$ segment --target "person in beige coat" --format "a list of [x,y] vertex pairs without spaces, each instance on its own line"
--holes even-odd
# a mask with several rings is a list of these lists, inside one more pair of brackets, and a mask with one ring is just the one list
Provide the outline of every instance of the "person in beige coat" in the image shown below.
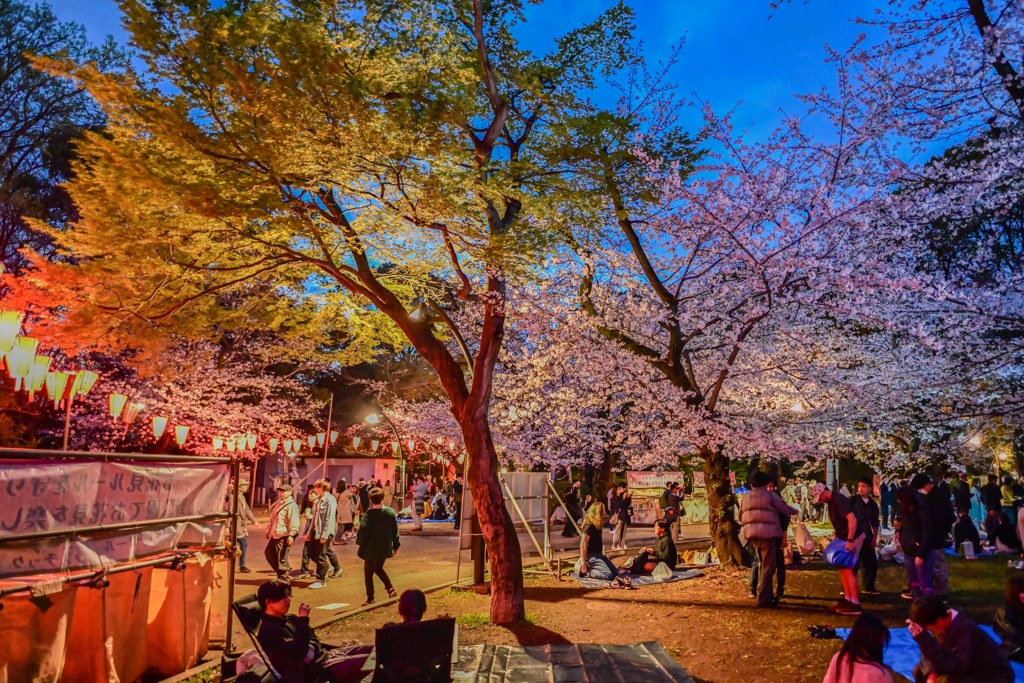
[[751,478],[752,490],[742,496],[740,510],[744,536],[757,553],[759,565],[759,576],[757,596],[759,606],[768,607],[774,605],[773,592],[773,580],[776,568],[776,544],[783,535],[779,514],[796,515],[798,510],[787,505],[776,492],[768,490],[768,485],[773,481],[767,473],[758,470]]
[[347,539],[351,538],[353,531],[355,503],[355,496],[349,486],[339,487],[337,509],[337,524],[341,529],[334,542],[335,545],[342,545],[346,544]]

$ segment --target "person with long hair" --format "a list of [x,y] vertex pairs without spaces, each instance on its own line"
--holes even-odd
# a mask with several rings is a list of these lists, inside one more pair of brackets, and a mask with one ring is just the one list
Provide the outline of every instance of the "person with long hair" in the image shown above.
[[625,486],[619,485],[610,489],[611,497],[611,503],[610,512],[614,519],[613,541],[612,550],[626,550],[625,533],[630,523],[633,510],[631,494]]
[[983,524],[985,516],[985,507],[981,491],[982,486],[981,479],[976,477],[972,481],[970,492],[971,500],[970,516],[972,521],[978,526]]
[[890,639],[889,631],[880,618],[869,612],[862,612],[855,621],[843,646],[831,661],[822,683],[893,683],[893,679],[889,671],[883,664],[883,655]]
[[581,560],[580,567],[580,576],[605,581],[611,581],[617,577],[618,571],[610,559],[603,554],[603,546],[602,531],[605,519],[605,509],[603,503],[593,503],[586,512],[581,529],[582,533],[580,547]]

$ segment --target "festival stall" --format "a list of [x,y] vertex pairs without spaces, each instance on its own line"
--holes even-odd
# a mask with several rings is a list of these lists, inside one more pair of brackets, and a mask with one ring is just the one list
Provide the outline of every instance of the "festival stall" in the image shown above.
[[[654,473],[650,472],[626,472],[627,487],[631,494],[634,511],[631,523],[641,525],[651,525],[663,515],[658,502],[669,482],[676,482],[683,487],[689,477],[693,492],[687,495],[682,507],[680,521],[682,525],[706,525],[708,521],[708,502],[705,481],[705,472],[696,471],[691,473],[677,472]],[[735,473],[730,472],[731,483],[735,486]]]
[[225,509],[229,479],[238,467],[230,458],[0,450],[0,681],[76,682],[133,681],[145,676],[169,677],[196,665],[213,641],[229,641],[233,564],[228,551],[234,539],[233,517]]

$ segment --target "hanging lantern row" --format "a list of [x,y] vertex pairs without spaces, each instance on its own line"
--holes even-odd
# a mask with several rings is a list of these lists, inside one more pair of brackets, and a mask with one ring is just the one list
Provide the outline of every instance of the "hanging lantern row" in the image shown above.
[[46,387],[47,395],[54,403],[54,408],[58,409],[62,401],[74,400],[75,395],[87,395],[99,377],[95,372],[82,370],[62,371],[50,371],[52,357],[38,354],[38,340],[19,335],[24,319],[23,312],[0,310],[0,359],[8,377],[15,382],[14,391],[27,391],[29,401],[34,400],[35,394]]
[[[145,410],[145,405],[140,402],[129,402],[126,395],[114,392],[109,395],[109,414],[114,419],[121,419],[126,427],[132,423],[141,411]],[[151,420],[153,437],[157,440],[161,439],[166,432],[169,421],[167,417],[156,415]],[[187,440],[190,429],[188,425],[176,425],[173,432],[175,441],[179,447],[183,447]]]
[[[226,439],[220,436],[213,437],[212,442],[213,450],[218,451],[226,446],[229,452],[248,450],[254,450],[258,442],[258,435],[251,433],[245,435],[233,437]],[[271,438],[266,442],[270,453],[276,453],[280,445],[287,455],[298,454],[303,446],[303,441],[299,439],[288,439]],[[317,446],[322,447],[327,439],[327,432],[321,432],[315,435],[307,436],[306,441],[310,450]],[[335,431],[330,431],[330,444],[336,443],[339,433]]]

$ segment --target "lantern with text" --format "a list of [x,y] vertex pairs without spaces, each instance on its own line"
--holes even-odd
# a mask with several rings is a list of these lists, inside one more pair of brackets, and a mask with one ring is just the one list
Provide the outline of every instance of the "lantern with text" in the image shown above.
[[0,353],[6,354],[13,350],[15,341],[20,330],[24,317],[24,313],[13,311],[0,311]]
[[131,424],[137,416],[146,406],[140,402],[129,403],[123,413],[123,420],[126,426]]
[[177,425],[174,431],[175,441],[179,447],[183,446],[187,440],[190,429],[190,427],[185,425]]
[[[116,419],[116,418],[120,417],[127,401],[127,396],[119,393],[112,393],[109,398],[110,412],[111,417]],[[63,393],[63,389],[60,390],[61,396]],[[48,379],[48,392],[49,390],[49,377]],[[54,396],[51,392],[51,398]]]
[[160,416],[154,416],[152,419],[152,429],[154,438],[159,440],[165,432],[168,421],[166,417]]

